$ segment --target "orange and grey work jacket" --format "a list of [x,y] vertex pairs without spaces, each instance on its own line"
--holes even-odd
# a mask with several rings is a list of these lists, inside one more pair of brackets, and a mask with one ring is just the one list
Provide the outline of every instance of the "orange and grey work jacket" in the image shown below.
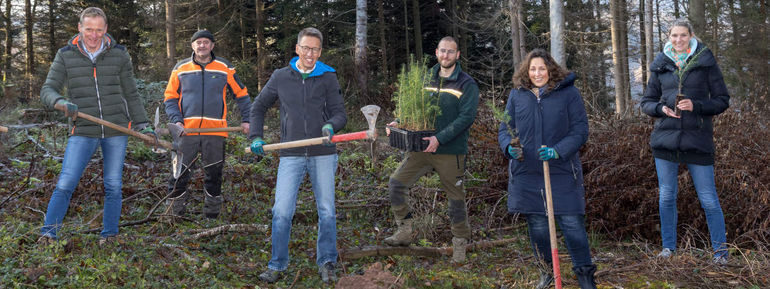
[[[250,99],[246,88],[241,82],[233,66],[226,59],[215,57],[212,52],[212,61],[207,64],[200,64],[194,60],[194,55],[177,63],[172,72],[166,89],[164,102],[166,113],[171,123],[182,122],[185,128],[220,128],[227,127],[227,103],[226,99],[228,87],[231,90],[240,110],[242,122],[248,122],[250,109]],[[215,135],[227,137],[227,132],[191,134],[194,135]]]

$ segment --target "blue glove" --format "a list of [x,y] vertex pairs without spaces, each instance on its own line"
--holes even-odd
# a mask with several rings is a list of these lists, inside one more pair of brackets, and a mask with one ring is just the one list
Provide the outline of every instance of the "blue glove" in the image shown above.
[[63,105],[66,107],[65,116],[74,120],[77,118],[78,112],[78,106],[75,104],[66,100],[62,99],[61,99],[56,103],[59,104]]
[[323,144],[327,146],[332,146],[334,145],[331,140],[334,134],[333,126],[332,125],[327,123],[322,128],[322,135],[328,138],[323,140]]
[[262,138],[258,137],[256,138],[255,138],[250,146],[252,153],[259,155],[263,155],[264,153],[263,147],[266,143]]
[[538,148],[539,155],[539,159],[543,161],[546,161],[559,158],[559,155],[554,148],[548,147],[543,147],[539,149]]
[[509,144],[506,151],[508,155],[511,159],[520,159],[522,155],[522,148],[520,147],[515,147]]

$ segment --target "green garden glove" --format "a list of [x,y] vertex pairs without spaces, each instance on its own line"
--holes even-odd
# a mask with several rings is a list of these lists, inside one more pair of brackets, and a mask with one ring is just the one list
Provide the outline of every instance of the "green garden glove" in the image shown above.
[[322,128],[322,135],[328,138],[323,140],[323,144],[326,146],[332,146],[335,144],[331,141],[334,134],[333,126],[332,125],[327,123]]
[[259,155],[263,155],[264,153],[263,147],[266,143],[262,138],[258,137],[256,138],[255,138],[250,146],[252,153]]
[[72,119],[73,121],[77,118],[78,112],[78,106],[75,104],[64,99],[61,99],[56,102],[56,104],[60,104],[65,106],[66,107],[65,116]]
[[554,148],[548,147],[545,147],[538,149],[539,155],[539,159],[543,161],[546,161],[559,158],[559,155]]
[[508,155],[511,159],[515,159],[519,160],[522,155],[522,148],[520,147],[515,147],[509,144],[506,151]]

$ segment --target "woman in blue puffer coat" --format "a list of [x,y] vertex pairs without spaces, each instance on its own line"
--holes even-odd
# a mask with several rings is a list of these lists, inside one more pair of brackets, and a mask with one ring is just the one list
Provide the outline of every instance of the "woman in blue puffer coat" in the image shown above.
[[[544,268],[550,268],[551,256],[548,223],[545,207],[545,193],[544,174],[542,161],[549,161],[555,217],[564,236],[573,264],[573,269],[582,288],[596,288],[594,277],[596,266],[592,263],[590,249],[584,223],[585,201],[582,169],[578,151],[588,138],[588,122],[582,98],[577,88],[573,86],[576,76],[560,67],[544,49],[535,49],[528,54],[514,77],[516,88],[511,91],[506,108],[510,121],[501,123],[498,135],[500,147],[509,160],[508,213],[519,213],[526,216],[529,237],[537,260],[544,265],[537,288],[548,288],[553,281],[553,275]],[[521,147],[511,146],[513,131],[518,131]]]
[[[661,221],[662,249],[658,257],[666,258],[675,253],[676,245],[677,206],[678,177],[680,164],[685,164],[692,178],[701,205],[704,210],[714,253],[712,261],[717,265],[727,264],[726,233],[723,213],[718,199],[714,177],[714,149],[712,117],[725,111],[729,106],[729,95],[720,70],[711,51],[694,37],[691,25],[685,20],[676,20],[669,30],[669,40],[650,66],[651,73],[647,89],[641,103],[642,112],[657,118],[650,140],[659,183],[659,212]],[[677,102],[677,97],[680,93],[684,95],[683,99]]]

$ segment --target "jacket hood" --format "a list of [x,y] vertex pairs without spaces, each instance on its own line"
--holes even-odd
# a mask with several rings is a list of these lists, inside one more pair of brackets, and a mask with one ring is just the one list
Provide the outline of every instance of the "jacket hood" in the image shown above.
[[[705,46],[706,45],[698,41],[697,47],[690,58],[697,55],[695,67],[694,65],[692,69],[699,67],[707,67],[716,65],[716,60],[713,55],[709,48]],[[651,71],[660,73],[667,71],[673,71],[677,70],[677,67],[673,60],[663,52],[659,52],[653,62],[650,66]]]
[[[315,67],[313,71],[310,73],[309,77],[314,77],[319,76],[327,72],[335,72],[337,71],[333,68],[320,61],[316,61]],[[299,71],[296,67],[296,63],[300,57],[296,56],[292,58],[290,62],[290,66],[294,71],[299,72]]]

